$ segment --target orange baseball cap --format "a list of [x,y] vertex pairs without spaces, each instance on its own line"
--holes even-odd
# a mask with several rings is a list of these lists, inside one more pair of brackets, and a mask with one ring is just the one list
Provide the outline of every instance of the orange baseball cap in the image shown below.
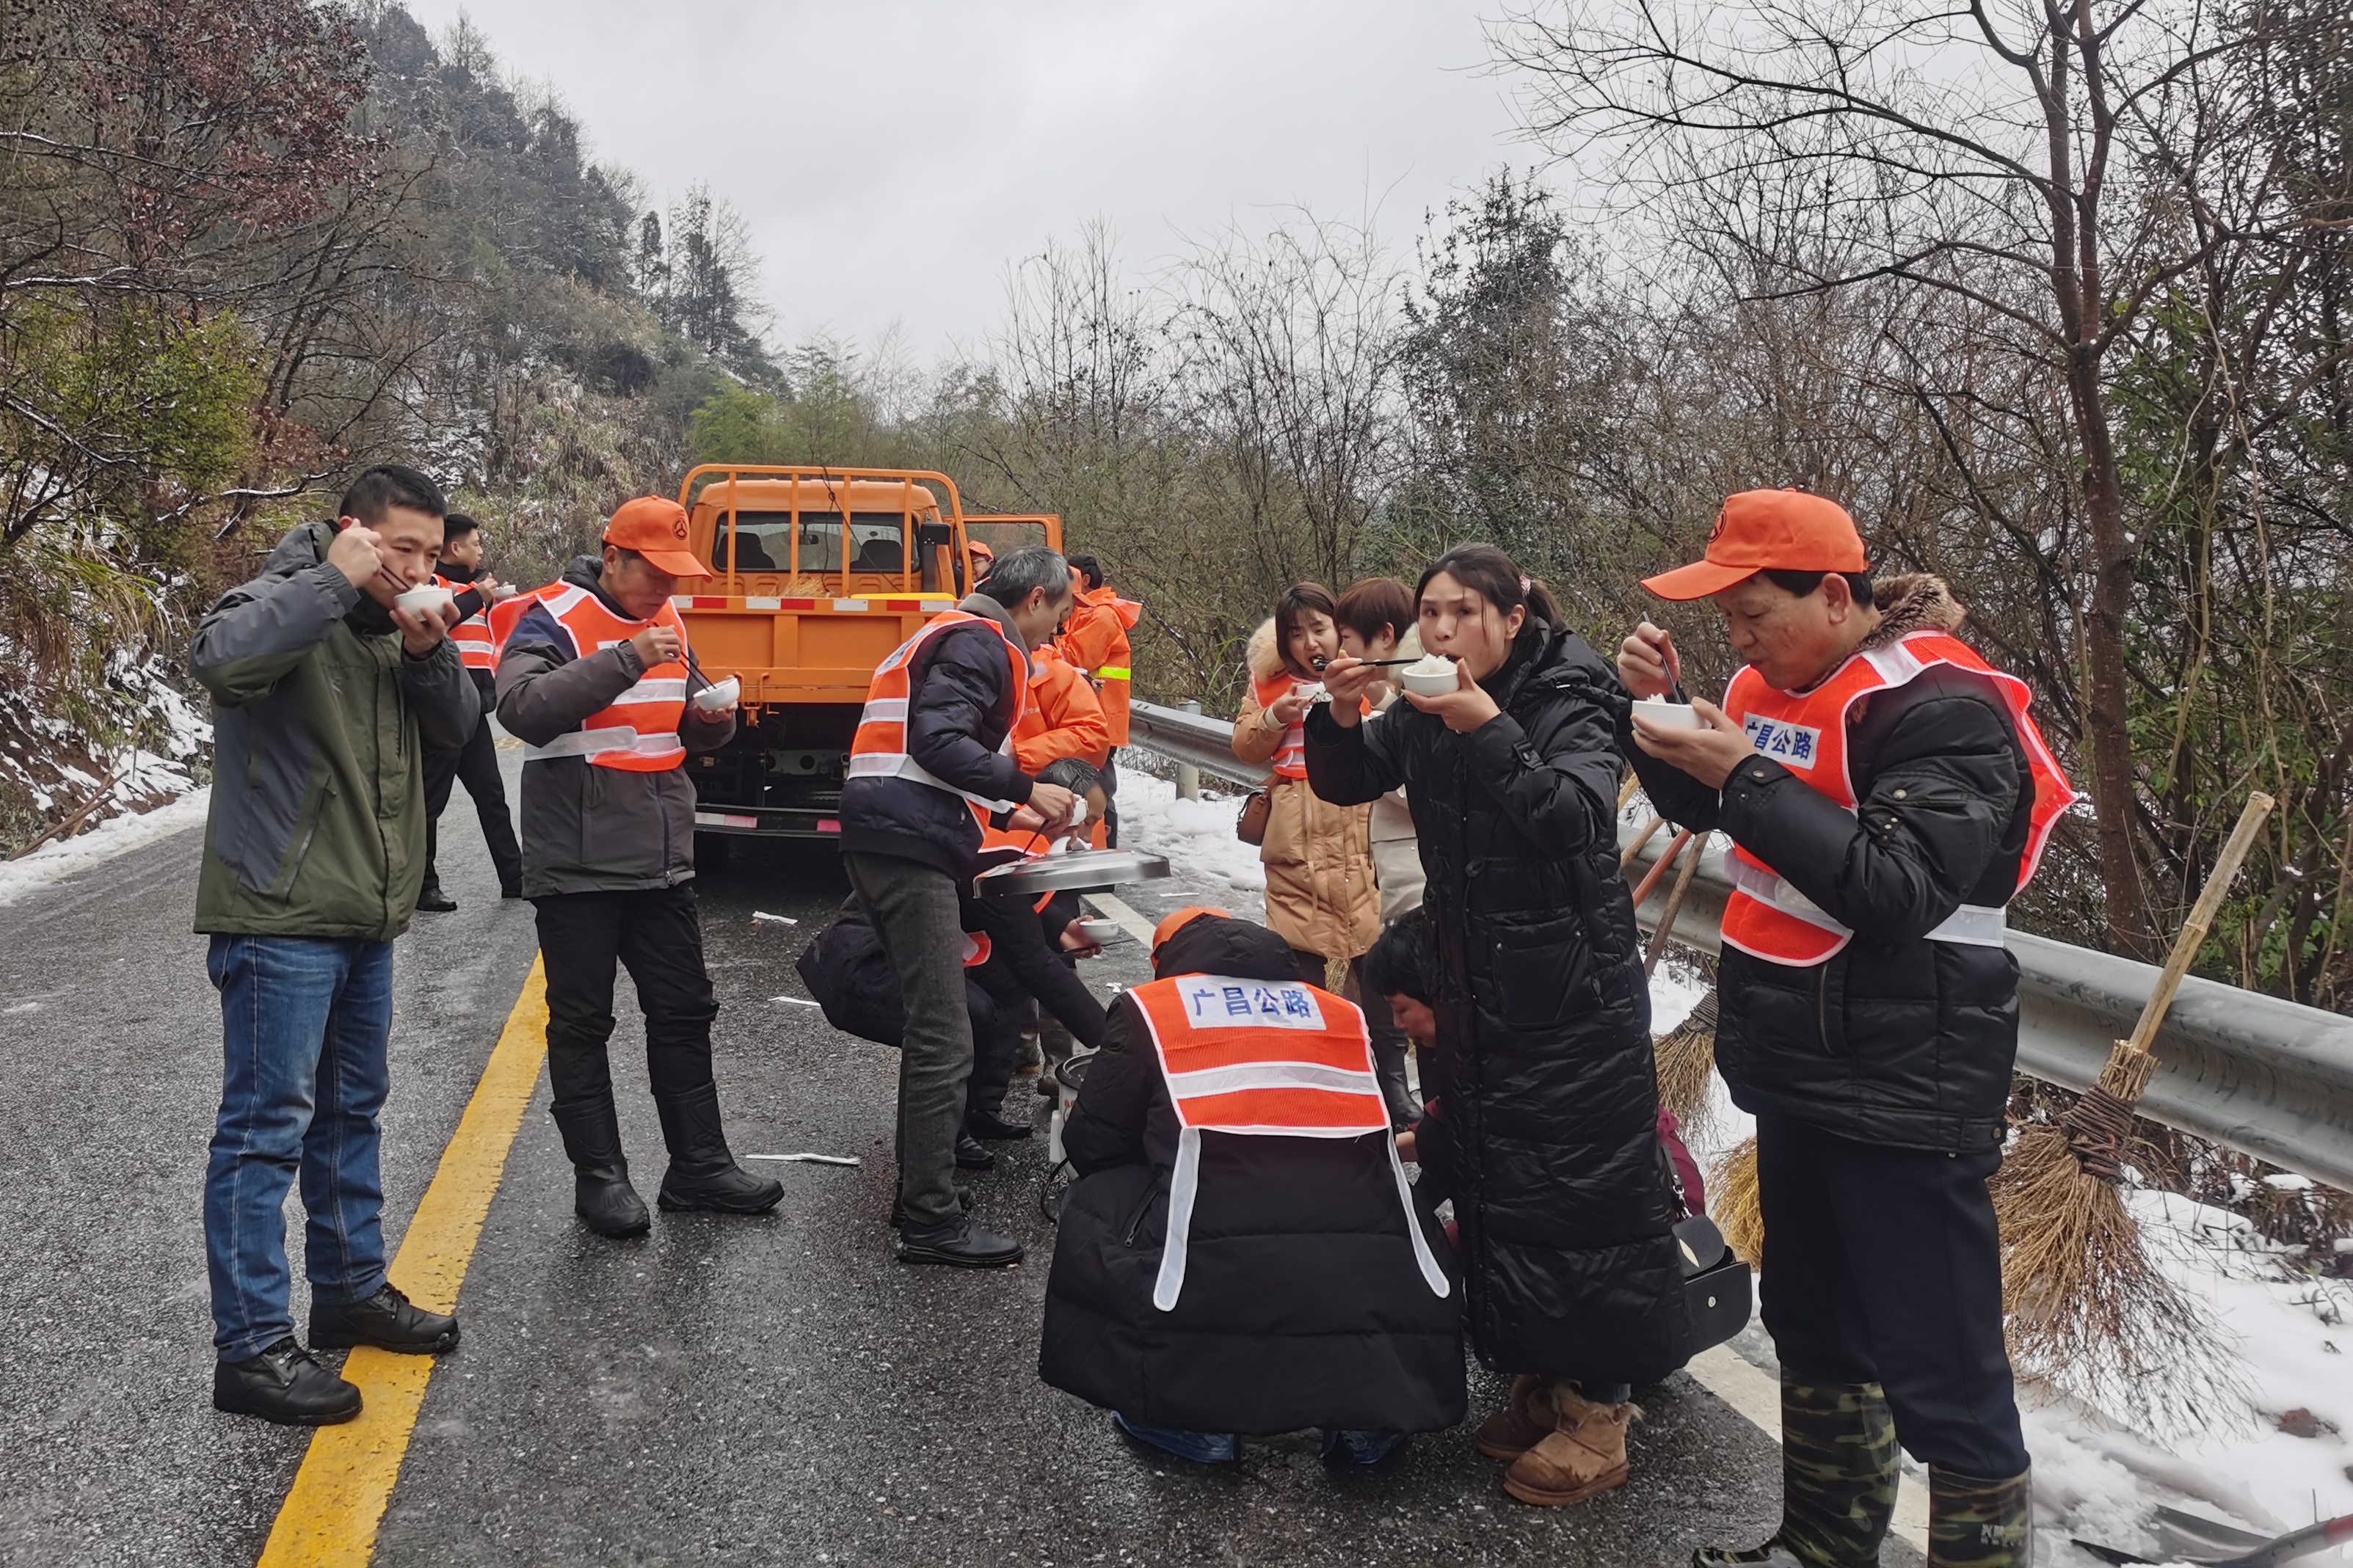
[[1869,571],[1865,549],[1851,515],[1835,502],[1796,488],[1738,492],[1725,500],[1703,560],[1644,580],[1643,586],[1662,598],[1678,602],[1705,598],[1767,569],[1852,573]]
[[659,570],[679,578],[708,578],[714,574],[689,548],[690,528],[688,514],[679,503],[664,497],[646,496],[628,500],[613,514],[602,537],[605,543],[636,552]]
[[1182,929],[1198,920],[1207,919],[1230,920],[1234,917],[1228,911],[1209,906],[1188,906],[1175,912],[1164,919],[1155,931],[1151,951],[1155,955]]

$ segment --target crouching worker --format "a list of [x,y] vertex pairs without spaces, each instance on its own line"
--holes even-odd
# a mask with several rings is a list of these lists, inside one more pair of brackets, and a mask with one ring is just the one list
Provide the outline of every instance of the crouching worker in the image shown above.
[[1290,945],[1267,929],[1212,910],[1187,910],[1162,922],[1154,944],[1155,982],[1123,994],[1064,1131],[1064,1146],[1080,1176],[1064,1206],[1048,1290],[1040,1366],[1045,1382],[1114,1412],[1113,1424],[1133,1440],[1196,1463],[1235,1459],[1239,1436],[1322,1427],[1327,1463],[1370,1466],[1388,1458],[1409,1433],[1451,1426],[1466,1411],[1457,1290],[1440,1259],[1445,1245],[1416,1216],[1357,1007],[1299,980]]
[[657,1199],[661,1209],[762,1213],[781,1201],[782,1184],[741,1170],[724,1142],[710,1041],[718,1005],[704,964],[693,879],[694,790],[682,767],[688,752],[715,750],[733,734],[733,710],[705,710],[692,700],[707,685],[670,601],[680,579],[711,575],[687,547],[689,519],[676,501],[650,496],[629,500],[612,515],[599,557],[578,557],[557,584],[540,591],[505,639],[495,680],[501,723],[528,744],[522,775],[523,893],[533,902],[546,977],[551,1109],[575,1171],[575,1213],[597,1234],[618,1237],[646,1231],[650,1217],[628,1177],[607,1060],[617,964],[628,967],[645,1016],[649,1078],[670,1160]]

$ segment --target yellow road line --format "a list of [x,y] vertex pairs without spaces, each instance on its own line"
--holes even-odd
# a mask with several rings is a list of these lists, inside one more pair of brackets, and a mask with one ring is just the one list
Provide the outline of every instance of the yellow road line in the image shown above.
[[[435,1358],[388,1353],[364,1346],[351,1352],[343,1374],[364,1392],[364,1411],[354,1422],[319,1429],[280,1510],[258,1568],[364,1567],[369,1560],[431,1375]],[[512,1144],[536,1089],[544,1056],[547,1012],[543,965],[536,960],[388,1273],[421,1308],[452,1312]]]

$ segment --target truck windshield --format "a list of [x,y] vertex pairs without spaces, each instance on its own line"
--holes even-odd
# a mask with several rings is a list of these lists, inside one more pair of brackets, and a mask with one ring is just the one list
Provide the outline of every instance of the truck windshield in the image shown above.
[[[790,513],[744,511],[736,515],[733,569],[739,573],[792,571],[793,519]],[[852,552],[849,565],[851,572],[896,574],[903,571],[903,518],[897,512],[858,512],[850,516]],[[800,514],[798,571],[805,574],[839,573],[843,569],[841,514],[809,511]]]

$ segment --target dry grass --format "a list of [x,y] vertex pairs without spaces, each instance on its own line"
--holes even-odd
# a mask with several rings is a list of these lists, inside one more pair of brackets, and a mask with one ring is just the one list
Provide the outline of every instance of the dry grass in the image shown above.
[[1716,994],[1712,988],[1682,1023],[1654,1044],[1660,1102],[1675,1115],[1687,1131],[1695,1132],[1705,1126],[1710,1107],[1717,1010]]
[[1757,1141],[1753,1135],[1731,1150],[1710,1176],[1710,1215],[1735,1252],[1753,1268],[1761,1268],[1765,1238],[1758,1193]]

